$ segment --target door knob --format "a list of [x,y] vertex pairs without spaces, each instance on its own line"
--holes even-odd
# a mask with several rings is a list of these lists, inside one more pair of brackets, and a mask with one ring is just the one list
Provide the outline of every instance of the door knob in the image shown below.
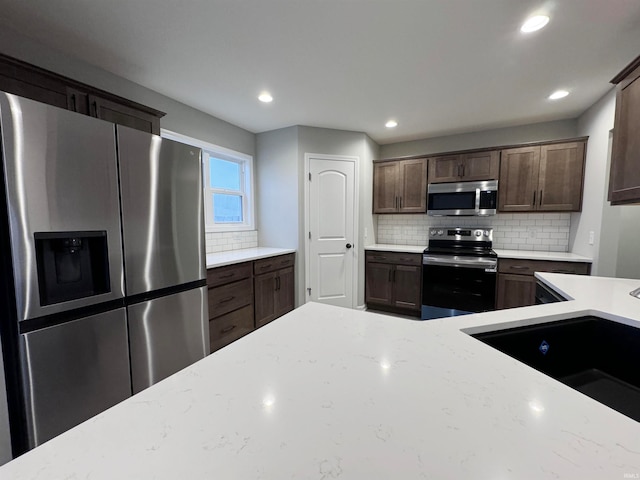
[[352,248],[352,244],[348,243],[346,245],[347,250],[348,249]]

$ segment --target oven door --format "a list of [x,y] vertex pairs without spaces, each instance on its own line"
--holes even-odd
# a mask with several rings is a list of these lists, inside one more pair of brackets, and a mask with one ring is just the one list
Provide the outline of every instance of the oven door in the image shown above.
[[447,255],[423,255],[423,280],[422,319],[431,319],[494,310],[495,306],[497,259],[493,258],[471,257]]

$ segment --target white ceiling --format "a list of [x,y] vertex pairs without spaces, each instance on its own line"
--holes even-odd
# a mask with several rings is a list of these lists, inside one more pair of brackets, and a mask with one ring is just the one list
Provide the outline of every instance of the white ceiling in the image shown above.
[[[298,124],[366,132],[379,144],[558,119],[575,118],[612,87],[608,81],[640,53],[640,0],[308,0],[0,0],[0,25],[42,41],[52,47],[256,133]],[[520,34],[519,27],[526,16],[545,11],[552,17],[546,29],[527,35]],[[554,102],[545,98],[559,87],[572,91],[568,98]],[[259,103],[255,97],[263,90],[269,90],[276,99],[269,105]],[[386,129],[383,124],[392,117],[400,123],[395,130]]]

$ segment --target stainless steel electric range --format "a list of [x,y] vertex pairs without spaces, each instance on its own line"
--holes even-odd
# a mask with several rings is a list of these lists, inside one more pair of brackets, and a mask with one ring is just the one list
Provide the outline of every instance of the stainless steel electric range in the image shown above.
[[495,306],[497,266],[497,254],[492,250],[493,228],[453,227],[430,228],[428,246],[423,255],[423,285],[421,318],[424,320],[494,310]]

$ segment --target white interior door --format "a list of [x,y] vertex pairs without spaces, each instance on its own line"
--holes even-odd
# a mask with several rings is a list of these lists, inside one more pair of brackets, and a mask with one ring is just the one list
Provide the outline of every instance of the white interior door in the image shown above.
[[310,300],[350,308],[354,306],[354,268],[356,251],[354,243],[355,237],[354,215],[355,203],[355,161],[309,157],[309,164],[309,249],[309,269],[307,298]]

